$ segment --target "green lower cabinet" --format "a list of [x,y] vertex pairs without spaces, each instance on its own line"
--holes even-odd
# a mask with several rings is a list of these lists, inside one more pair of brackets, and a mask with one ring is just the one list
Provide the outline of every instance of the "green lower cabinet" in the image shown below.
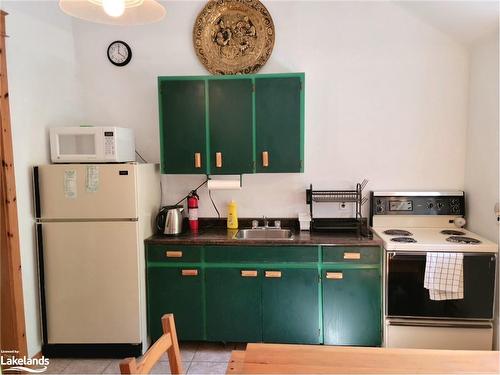
[[381,346],[381,278],[379,268],[360,269],[332,269],[324,270],[322,274],[323,302],[324,344],[330,345]]
[[148,317],[149,331],[152,341],[156,340],[162,335],[161,318],[165,313],[174,313],[177,335],[180,340],[204,340],[203,303],[203,295],[202,291],[203,275],[202,270],[196,267],[182,268],[161,267],[149,267],[147,273],[148,295]]
[[320,343],[319,314],[319,302],[318,297],[319,277],[317,269],[265,269],[262,281],[263,342],[302,343],[312,344]]
[[261,285],[260,270],[245,268],[209,268],[205,270],[206,294],[207,329],[207,337],[208,341],[258,342],[262,341],[262,332]]

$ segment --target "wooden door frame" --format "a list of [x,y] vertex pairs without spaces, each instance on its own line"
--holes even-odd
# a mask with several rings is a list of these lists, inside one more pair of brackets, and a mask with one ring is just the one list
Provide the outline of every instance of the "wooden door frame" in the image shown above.
[[18,221],[12,138],[10,115],[5,42],[6,34],[5,18],[7,13],[0,9],[0,146],[1,173],[0,178],[0,258],[1,288],[1,324],[0,349],[6,351],[17,351],[17,353],[6,353],[18,357],[28,356],[25,329],[25,321],[22,282],[22,277]]

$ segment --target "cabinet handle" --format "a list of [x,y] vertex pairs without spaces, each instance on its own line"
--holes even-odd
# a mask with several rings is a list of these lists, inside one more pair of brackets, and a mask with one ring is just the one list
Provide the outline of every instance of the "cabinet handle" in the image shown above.
[[181,272],[182,276],[197,276],[198,274],[198,270],[196,269],[183,269]]
[[181,258],[183,254],[182,251],[166,251],[166,257],[169,258]]
[[198,153],[198,152],[194,154],[194,164],[195,168],[201,168],[201,153]]
[[358,252],[345,252],[343,256],[344,259],[353,260],[359,260],[361,258],[361,254]]
[[264,151],[263,153],[262,151],[262,161],[263,167],[268,167],[269,165],[269,155],[268,151]]
[[326,274],[326,278],[328,279],[339,280],[343,279],[343,273],[341,272],[327,272]]
[[257,277],[258,274],[257,270],[241,270],[241,276],[244,277]]
[[282,272],[280,271],[265,271],[265,277],[268,278],[281,278],[282,276]]
[[216,152],[216,166],[217,168],[221,168],[222,166],[222,153],[220,152]]

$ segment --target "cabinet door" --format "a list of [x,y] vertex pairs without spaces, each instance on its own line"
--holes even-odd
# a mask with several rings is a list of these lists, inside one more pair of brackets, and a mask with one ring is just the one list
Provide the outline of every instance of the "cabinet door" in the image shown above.
[[319,316],[319,300],[318,296],[319,278],[317,269],[269,269],[264,272],[262,284],[263,324],[263,342],[312,343],[320,343]]
[[381,287],[380,271],[377,267],[372,269],[350,269],[338,270],[332,269],[323,271],[323,306],[324,328],[324,343],[332,345],[380,346],[381,342],[381,297],[380,293]]
[[228,80],[209,80],[209,116],[210,138],[210,174],[237,174],[253,172],[253,141],[252,118],[252,79],[230,79]]
[[259,78],[255,79],[256,121],[256,172],[303,172],[303,109],[301,97],[302,83],[302,77],[291,77],[289,78]]
[[206,174],[207,166],[205,118],[205,82],[201,80],[168,80],[160,82],[160,130],[162,157],[161,155],[162,173],[177,174]]
[[165,313],[174,313],[177,334],[180,340],[204,340],[203,308],[202,297],[202,283],[203,279],[202,270],[196,267],[184,268],[150,267],[147,271],[148,293],[148,320],[149,332],[152,342],[156,340],[162,335],[161,318]]
[[207,340],[214,341],[255,342],[262,342],[261,283],[260,270],[249,268],[210,268],[205,270],[206,289],[207,333]]

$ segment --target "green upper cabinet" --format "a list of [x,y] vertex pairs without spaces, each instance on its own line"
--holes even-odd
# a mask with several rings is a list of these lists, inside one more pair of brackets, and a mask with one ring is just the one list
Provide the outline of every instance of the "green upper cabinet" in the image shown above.
[[206,121],[205,116],[206,111],[205,80],[166,80],[159,82],[160,124],[161,150],[161,157],[162,173],[183,174],[207,174],[207,154],[205,125]]
[[161,140],[161,173],[178,174],[228,174],[259,173],[290,173],[303,172],[304,156],[304,73],[288,73],[260,75],[159,77],[160,134]]
[[210,174],[237,174],[253,172],[253,163],[252,94],[252,79],[247,79],[231,80],[212,80],[208,82],[209,92],[209,105],[210,163]]
[[280,78],[255,78],[256,139],[256,171],[265,173],[276,172],[303,172],[303,167],[303,75]]

